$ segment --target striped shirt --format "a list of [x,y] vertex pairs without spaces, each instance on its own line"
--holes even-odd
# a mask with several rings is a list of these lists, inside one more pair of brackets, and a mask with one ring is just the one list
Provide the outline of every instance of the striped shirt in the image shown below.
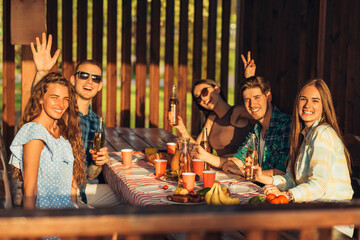
[[313,126],[307,135],[303,129],[304,139],[300,148],[299,155],[295,164],[295,170],[296,180],[292,176],[290,168],[287,169],[287,173],[282,176],[273,176],[273,184],[277,186],[280,190],[288,190],[292,193],[295,202],[308,202],[316,200],[322,201],[335,200],[348,200],[352,198],[353,192],[351,184],[350,176],[345,155],[343,143],[337,135],[333,128],[326,124],[319,125],[320,118]]
[[[263,170],[274,169],[278,169],[284,172],[286,171],[286,159],[287,159],[290,147],[290,140],[291,118],[288,114],[282,113],[279,109],[274,106],[272,114],[270,121],[269,127],[266,132],[264,138],[265,141],[263,154],[261,154],[262,158],[263,159],[259,159],[259,164]],[[251,134],[255,132],[257,139],[257,143],[259,143],[262,126],[258,121],[250,131],[248,136],[246,140],[243,144],[233,156],[245,162],[245,158],[247,150],[249,145]],[[257,144],[260,153],[260,145],[261,144]]]

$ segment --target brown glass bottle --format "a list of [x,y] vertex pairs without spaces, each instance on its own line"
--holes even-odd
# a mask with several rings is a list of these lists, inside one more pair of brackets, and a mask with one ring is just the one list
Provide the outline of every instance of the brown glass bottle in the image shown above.
[[99,119],[99,125],[97,130],[94,135],[93,144],[93,151],[94,149],[95,153],[93,153],[93,157],[97,157],[97,152],[102,148],[105,146],[105,132],[103,126],[103,119],[101,116]]
[[182,139],[182,147],[179,162],[178,182],[178,187],[183,187],[182,174],[182,173],[187,172],[191,172],[191,157],[189,151],[189,145],[190,139],[186,138],[187,139]]
[[255,174],[254,170],[254,166],[258,164],[258,151],[256,145],[256,135],[254,134],[252,134],[245,158],[244,173],[245,180],[249,180],[250,181],[254,180],[254,176]]
[[[203,134],[202,136],[202,140],[200,144],[207,152],[211,152],[211,148],[209,143],[208,138],[207,128],[204,128]],[[204,164],[204,170],[210,170],[210,166],[206,161]]]
[[172,126],[176,126],[178,125],[178,121],[177,117],[179,113],[179,102],[177,96],[176,89],[176,85],[174,85],[172,89],[172,93],[171,97],[169,101],[169,107],[168,111],[169,125]]

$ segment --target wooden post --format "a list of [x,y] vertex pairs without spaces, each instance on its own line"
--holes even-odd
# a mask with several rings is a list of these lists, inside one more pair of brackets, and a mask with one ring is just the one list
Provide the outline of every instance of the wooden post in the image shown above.
[[87,59],[87,9],[88,3],[87,5],[87,0],[78,0],[77,3],[77,54],[77,64],[82,61]]
[[[192,83],[201,79],[202,53],[202,37],[203,15],[202,11],[203,9],[203,0],[196,0],[195,3],[194,31],[193,50],[193,70]],[[199,116],[199,109],[194,102],[192,105],[192,115],[191,130],[191,134],[198,134],[200,131],[201,124],[200,122],[201,120]]]
[[136,42],[136,71],[135,75],[136,81],[136,118],[135,127],[145,127],[145,102],[146,80],[146,75],[147,71],[146,66],[147,65],[146,60],[146,28],[147,20],[146,22],[147,14],[147,0],[138,0],[137,5],[137,19]]
[[14,137],[15,115],[15,57],[14,45],[11,45],[10,40],[10,0],[4,0],[3,3],[3,106],[2,104],[3,114],[2,118],[3,124],[3,135],[5,146],[8,153],[9,151],[9,147]]
[[[179,54],[178,61],[179,65],[178,78],[178,96],[180,104],[180,114],[186,123],[186,105],[181,103],[186,103],[187,86],[188,78],[187,66],[188,44],[188,16],[189,4],[188,0],[184,0],[180,2],[180,6],[179,41]],[[170,93],[171,89],[168,89],[169,93]]]
[[[57,49],[58,47],[57,40],[58,42],[58,33],[57,35],[58,25],[57,21],[58,13],[58,9],[57,5],[58,1],[56,0],[47,0],[47,8],[46,6],[47,12],[46,16],[47,18],[47,32],[48,34],[52,34],[53,39],[52,42],[51,54],[53,55]],[[56,63],[52,68],[50,71],[53,72],[58,72],[58,64]]]
[[160,5],[160,0],[152,0],[151,5],[151,28],[150,51],[150,61],[149,84],[150,91],[149,96],[149,127],[159,127],[159,106],[160,76],[159,66],[160,58],[160,9],[161,3]]
[[21,50],[22,61],[21,68],[21,97],[22,95],[21,102],[21,113],[23,114],[24,111],[30,97],[31,89],[32,82],[33,82],[36,71],[35,65],[33,61],[32,53],[30,48],[31,47],[26,45],[22,45]]
[[221,84],[221,89],[226,98],[227,98],[228,92],[228,85],[229,57],[229,36],[230,18],[230,14],[231,0],[223,0],[222,5],[222,24],[221,45],[221,76],[220,80]]
[[107,74],[107,78],[106,85],[107,93],[106,98],[107,102],[106,109],[106,127],[116,127],[116,97],[117,85],[116,80],[117,82],[116,63],[116,26],[117,0],[108,0],[108,22],[107,27],[108,31],[107,38],[108,36],[107,49],[107,69],[106,67]]
[[120,125],[122,127],[130,127],[130,118],[131,96],[131,73],[132,75],[131,66],[131,30],[132,26],[131,11],[131,1],[123,1],[122,10],[122,47],[121,70],[121,102]]
[[62,28],[62,73],[66,79],[70,79],[70,77],[73,73],[72,46],[72,29],[73,31],[72,22],[72,12],[73,14],[72,5],[73,0],[65,0],[67,1],[62,1],[62,26],[67,26]]
[[[165,65],[164,82],[163,93],[164,93],[163,97],[164,101],[163,100],[164,107],[163,116],[163,128],[171,133],[172,127],[168,125],[167,121],[168,103],[169,98],[170,100],[170,95],[171,87],[174,83],[174,0],[168,0],[166,4],[166,29],[165,36],[166,34],[165,41]],[[186,101],[182,101],[180,105],[185,104],[186,107]],[[179,113],[183,117],[182,112]],[[186,121],[186,118],[182,118]],[[184,86],[186,87],[186,82]],[[186,88],[185,92],[186,94]],[[178,88],[179,90],[179,85]],[[185,116],[186,117],[186,113]]]
[[[102,67],[103,49],[103,0],[95,0],[97,1],[93,1],[93,18],[92,25],[93,29],[92,36],[92,59],[99,63]],[[92,100],[92,107],[94,112],[95,112],[100,116],[102,116],[102,90],[100,90],[97,94]]]
[[214,1],[209,1],[209,7],[208,28],[208,38],[207,43],[208,41],[207,48],[208,48],[207,55],[207,78],[210,79],[215,80],[216,66],[216,35],[217,23],[216,25],[217,17],[217,0],[212,0]]

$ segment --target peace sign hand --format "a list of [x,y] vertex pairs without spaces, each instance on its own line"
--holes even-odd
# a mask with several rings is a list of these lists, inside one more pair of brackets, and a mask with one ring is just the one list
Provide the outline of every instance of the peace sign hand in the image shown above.
[[255,76],[256,68],[255,62],[254,59],[251,59],[251,53],[252,52],[248,51],[247,57],[247,61],[245,58],[243,54],[241,54],[241,57],[244,64],[244,70],[245,78],[249,78],[250,77]]

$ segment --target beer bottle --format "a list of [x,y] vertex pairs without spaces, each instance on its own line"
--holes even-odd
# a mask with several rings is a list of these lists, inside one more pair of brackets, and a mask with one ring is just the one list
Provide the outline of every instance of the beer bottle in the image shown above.
[[[98,128],[94,135],[93,148],[94,151],[98,152],[101,148],[105,146],[105,134],[103,125],[104,125],[102,116],[99,119],[99,123]],[[93,154],[96,155],[96,153]]]
[[177,117],[179,113],[179,102],[177,96],[176,89],[176,85],[173,85],[171,99],[170,97],[169,104],[168,116],[169,118],[169,124],[170,126],[174,126],[178,125],[178,121]]
[[244,172],[245,181],[246,180],[254,180],[254,166],[258,164],[258,154],[256,142],[256,136],[255,134],[251,134],[251,136],[245,159]]
[[192,172],[191,165],[191,159],[189,151],[189,147],[190,139],[188,138],[184,139],[182,139],[182,145],[180,157],[179,162],[178,181],[178,187],[183,187],[182,173],[187,172]]
[[[204,128],[203,134],[202,136],[202,140],[200,144],[207,152],[211,152],[211,148],[209,143],[208,138],[207,128]],[[210,170],[210,167],[208,163],[206,161],[204,164],[204,170]]]

